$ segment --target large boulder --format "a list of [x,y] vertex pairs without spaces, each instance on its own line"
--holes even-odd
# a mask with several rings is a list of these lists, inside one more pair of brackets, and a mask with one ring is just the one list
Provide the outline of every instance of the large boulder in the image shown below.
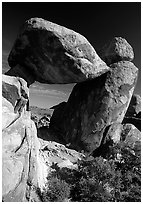
[[62,133],[63,137],[67,143],[71,143],[71,146],[79,150],[84,150],[88,152],[91,152],[100,146],[102,140],[105,134],[108,129],[108,126],[114,123],[121,123],[124,117],[130,102],[134,89],[137,79],[138,70],[133,63],[126,61],[120,61],[122,62],[115,63],[110,66],[111,70],[95,79],[77,84],[73,89],[68,101],[62,113],[57,113],[59,114],[58,118],[59,122],[56,127],[54,127],[56,123],[51,116],[50,128],[56,129],[58,134],[58,132]]
[[34,122],[30,118],[30,112],[26,111],[26,103],[28,99],[28,89],[24,80],[19,78],[7,76],[3,76],[3,82],[2,86],[3,90],[3,95],[2,122],[3,124],[2,139],[2,197],[3,201],[10,202],[16,202],[31,201],[35,199],[36,195],[36,188],[43,188],[45,183],[48,172],[48,168],[40,156],[39,152],[40,146],[37,136],[37,131]]
[[120,37],[114,37],[114,38],[105,45],[104,45],[102,49],[98,51],[98,53],[102,60],[106,62],[107,65],[109,65],[116,62],[125,60],[126,61],[132,61],[134,59],[134,55],[133,48],[131,46],[124,38]]
[[45,20],[41,18],[31,18],[30,20],[26,21],[21,30],[10,53],[8,60],[11,69],[5,74],[9,75],[20,76],[28,82],[28,85],[32,84],[35,80],[44,83],[74,83],[83,81],[97,77],[109,70],[109,67],[102,61],[86,38],[72,30],[68,29],[64,27],[51,22]]

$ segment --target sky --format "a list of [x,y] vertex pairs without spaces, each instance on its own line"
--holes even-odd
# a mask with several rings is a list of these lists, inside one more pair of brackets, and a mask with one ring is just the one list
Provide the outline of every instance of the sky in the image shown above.
[[[75,31],[85,36],[95,49],[96,50],[100,49],[105,44],[114,37],[123,37],[130,43],[134,50],[135,56],[133,63],[139,68],[139,72],[138,81],[134,93],[141,95],[141,75],[140,71],[141,65],[141,3],[125,2],[113,2],[115,3],[107,2],[30,2],[3,2],[2,5],[2,65],[2,74],[10,68],[7,62],[7,58],[19,31],[20,26],[27,20],[33,17],[38,17],[66,27]],[[42,84],[35,82],[30,88],[30,105],[34,105],[39,107],[48,108],[59,103],[63,101],[67,101],[74,84],[60,85],[50,85]]]

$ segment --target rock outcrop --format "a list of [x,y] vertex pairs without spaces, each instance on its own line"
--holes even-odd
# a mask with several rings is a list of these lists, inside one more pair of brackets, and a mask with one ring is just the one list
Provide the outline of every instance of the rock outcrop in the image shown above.
[[26,107],[25,105],[27,104],[29,96],[29,93],[26,82],[21,78],[17,77],[12,77],[3,75],[2,78],[2,103],[3,107],[2,112],[4,115],[2,122],[2,129],[6,128],[7,127],[15,120],[19,117],[23,110],[24,108],[26,111]]
[[[102,49],[98,52],[99,56],[85,37],[69,29],[39,18],[32,18],[26,22],[21,29],[9,56],[8,61],[11,68],[3,77],[2,90],[2,112],[3,116],[2,125],[2,132],[3,184],[2,191],[3,201],[7,202],[40,201],[40,197],[38,197],[37,189],[42,191],[47,183],[47,175],[51,170],[53,165],[60,167],[66,167],[76,169],[79,160],[84,159],[86,155],[99,156],[109,150],[109,144],[118,144],[123,142],[130,150],[131,154],[135,154],[140,148],[141,133],[133,124],[126,124],[125,119],[136,117],[140,120],[140,99],[137,95],[132,97],[137,80],[138,70],[132,62],[134,55],[133,50],[126,40],[120,37],[116,37]],[[51,113],[46,115],[36,114],[31,115],[29,108],[29,90],[27,87],[36,81],[51,84],[77,83],[73,89],[68,101],[53,107],[54,111],[51,118]],[[35,125],[31,118],[35,121]]]
[[[91,152],[101,145],[100,144],[108,126],[114,123],[121,123],[124,117],[130,102],[134,89],[137,80],[137,76],[138,70],[134,65],[134,64],[128,61],[122,61],[110,65],[111,69],[112,70],[95,79],[85,82],[79,83],[74,87],[72,92],[66,105],[62,113],[58,113],[59,115],[58,121],[61,121],[57,125],[58,131],[63,133],[62,134],[67,143],[71,143],[73,147],[79,150],[83,149],[86,151]],[[55,121],[53,121],[53,116],[51,119],[50,127],[54,128]]]
[[42,188],[44,185],[46,177],[48,173],[48,168],[45,164],[40,157],[39,152],[40,144],[37,137],[37,131],[34,122],[30,118],[30,113],[26,109],[26,102],[28,99],[28,95],[29,95],[26,83],[23,79],[14,77],[7,76],[3,76],[3,105],[2,120],[3,124],[2,139],[2,163],[3,161],[2,170],[2,179],[3,183],[2,190],[3,201],[10,202],[15,202],[32,201],[36,194],[36,187]]
[[83,81],[97,77],[109,70],[109,67],[102,61],[86,38],[79,34],[71,30],[64,27],[39,18],[31,18],[30,20],[26,21],[21,30],[17,38],[9,56],[8,61],[11,68],[6,74],[16,76],[20,76],[28,82],[28,85],[32,84],[34,81],[38,81],[42,83],[57,83],[61,84],[66,83],[74,83]]
[[104,45],[102,49],[98,51],[98,53],[102,60],[106,62],[107,66],[108,65],[115,63],[119,61],[124,61],[122,60],[128,61],[132,61],[134,58],[134,54],[133,49],[129,43],[123,38],[119,37],[114,37],[112,40],[105,45]]
[[56,142],[50,141],[45,141],[40,139],[41,146],[40,149],[40,153],[46,164],[47,162],[48,166],[52,167],[52,165],[56,165],[62,168],[63,167],[71,168],[75,168],[79,167],[77,165],[78,161],[85,158],[85,155],[74,150],[66,148],[65,146]]

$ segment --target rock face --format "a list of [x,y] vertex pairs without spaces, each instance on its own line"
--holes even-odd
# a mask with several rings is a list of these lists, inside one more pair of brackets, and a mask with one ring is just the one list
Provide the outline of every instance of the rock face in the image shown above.
[[116,123],[111,125],[107,134],[106,137],[111,139],[114,143],[120,143],[118,142],[123,141],[128,144],[129,147],[130,145],[130,148],[134,148],[135,143],[137,142],[141,142],[141,133],[134,125],[130,124],[126,124]]
[[3,161],[2,170],[2,179],[3,183],[2,190],[3,201],[10,202],[15,202],[32,201],[34,194],[36,194],[36,187],[42,188],[48,172],[48,168],[45,164],[40,157],[39,152],[40,145],[37,136],[37,131],[33,121],[30,118],[30,113],[26,110],[25,105],[29,95],[26,83],[23,79],[17,78],[15,77],[3,76],[3,82],[2,86],[3,90],[3,111],[2,120],[3,124],[2,139],[2,163]]
[[[138,70],[131,62],[126,61],[123,61],[110,65],[111,69],[110,71],[95,79],[77,84],[74,88],[64,109],[62,113],[58,113],[60,117],[59,118],[59,124],[57,125],[58,131],[62,133],[63,137],[67,143],[71,143],[73,147],[79,150],[83,149],[88,152],[91,152],[96,149],[100,145],[103,138],[107,130],[108,126],[114,123],[121,123],[123,119],[129,105],[133,92],[136,83]],[[51,119],[50,128],[54,128],[55,121],[53,121],[53,116]]]
[[29,95],[29,93],[26,82],[21,78],[17,77],[12,77],[3,75],[2,78],[2,103],[3,107],[2,111],[4,115],[2,122],[2,127],[3,129],[10,125],[22,112],[26,107],[27,106],[25,106],[28,101]]
[[60,103],[57,105],[53,107],[50,108],[53,109],[54,109],[51,120],[50,121],[52,128],[53,126],[55,130],[56,126],[57,128],[60,123],[61,118],[61,114],[63,114],[65,108],[67,103],[65,102],[61,102],[63,103]]
[[70,149],[66,148],[65,146],[60,144],[56,142],[48,141],[50,142],[46,141],[40,139],[41,146],[40,151],[41,153],[41,157],[44,159],[45,163],[48,163],[48,166],[52,166],[53,164],[58,166],[61,167],[73,168],[77,168],[77,162],[85,157],[84,154],[78,153],[77,151]]
[[106,62],[107,65],[109,65],[116,62],[125,60],[126,61],[132,61],[134,58],[134,54],[133,49],[129,43],[123,38],[119,37],[115,37],[111,40],[113,41],[108,42],[102,49],[98,51],[98,53],[102,60]]
[[112,158],[116,159],[116,161],[120,162],[120,160],[122,157],[122,156],[124,157],[123,153],[121,149],[124,149],[124,151],[128,152],[129,150],[130,154],[136,155],[140,155],[141,153],[141,133],[134,125],[130,124],[127,124],[115,123],[110,126],[108,131],[107,132],[105,140],[102,143],[99,148],[98,148],[94,151],[92,155],[95,157],[99,156],[103,156],[105,158]]
[[28,85],[32,84],[35,80],[44,83],[74,83],[83,81],[94,78],[104,73],[109,70],[109,67],[102,61],[86,38],[79,34],[71,30],[64,27],[39,18],[31,18],[30,20],[26,21],[21,30],[18,37],[15,42],[8,59],[9,64],[11,68],[6,74],[16,76],[20,76],[28,82]]

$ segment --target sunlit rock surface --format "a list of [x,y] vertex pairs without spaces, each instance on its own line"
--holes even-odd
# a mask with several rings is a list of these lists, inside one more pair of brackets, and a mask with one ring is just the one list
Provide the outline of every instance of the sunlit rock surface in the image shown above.
[[134,59],[134,55],[133,48],[131,46],[124,38],[120,37],[114,37],[113,39],[104,46],[103,47],[102,49],[98,51],[98,53],[102,60],[105,61],[107,65],[109,65],[116,62],[125,60],[126,61],[132,61]]
[[30,20],[26,21],[21,30],[10,53],[8,60],[9,64],[11,68],[6,74],[10,75],[19,76],[26,80],[28,83],[28,85],[32,84],[35,80],[44,83],[57,83],[61,84],[66,83],[74,83],[83,81],[97,77],[109,70],[109,68],[100,58],[92,46],[85,37],[79,34],[74,31],[64,27],[51,22],[45,20],[41,18],[31,18]]
[[35,198],[36,194],[36,187],[43,188],[48,172],[48,167],[42,160],[39,153],[40,144],[37,136],[37,132],[36,127],[34,123],[30,118],[30,112],[26,111],[26,103],[28,99],[29,94],[28,89],[24,80],[19,78],[7,76],[3,76],[3,81],[2,85],[3,91],[3,104],[2,102],[3,108],[2,107],[3,112],[2,119],[3,124],[2,139],[2,197],[3,201],[10,202],[18,202],[31,201]]

